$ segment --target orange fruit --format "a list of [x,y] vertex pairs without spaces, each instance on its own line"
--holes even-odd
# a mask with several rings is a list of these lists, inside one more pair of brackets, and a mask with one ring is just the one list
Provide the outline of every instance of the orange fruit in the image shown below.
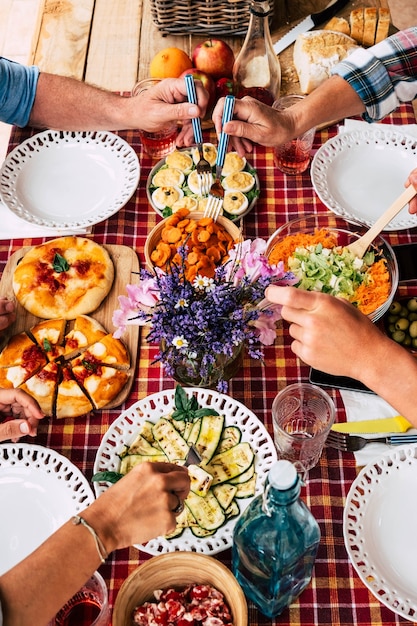
[[175,78],[180,76],[184,71],[193,67],[190,57],[181,49],[174,47],[170,47],[162,50],[155,55],[150,64],[150,78]]

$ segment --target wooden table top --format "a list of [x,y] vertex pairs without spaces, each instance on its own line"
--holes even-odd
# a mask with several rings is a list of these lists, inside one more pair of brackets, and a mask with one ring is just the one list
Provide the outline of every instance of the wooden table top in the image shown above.
[[[74,77],[113,91],[129,91],[138,79],[148,77],[149,62],[159,50],[171,46],[179,47],[190,53],[196,44],[204,40],[204,35],[164,35],[158,31],[152,20],[150,0],[125,0],[117,2],[110,0],[46,0],[42,0],[38,20],[38,36],[34,35],[33,60],[44,71]],[[299,21],[311,13],[324,8],[329,0],[275,0],[272,39],[276,41]],[[347,17],[352,9],[364,6],[388,6],[387,0],[352,0],[338,15]],[[285,84],[285,77],[291,74],[292,46],[280,55],[284,78],[283,91],[289,90]],[[240,50],[244,37],[221,37],[228,42],[236,53]],[[296,90],[293,83],[288,86]]]

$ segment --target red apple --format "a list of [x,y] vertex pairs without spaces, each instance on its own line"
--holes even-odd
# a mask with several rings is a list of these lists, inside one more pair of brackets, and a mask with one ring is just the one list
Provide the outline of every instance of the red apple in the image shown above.
[[193,65],[198,69],[210,75],[215,81],[222,77],[233,77],[233,67],[235,59],[233,51],[227,43],[219,39],[209,39],[197,45],[193,51],[192,56]]
[[216,89],[214,80],[207,74],[203,72],[196,68],[192,68],[187,70],[186,70],[181,74],[180,78],[184,78],[186,74],[192,74],[196,80],[200,80],[203,86],[209,94],[209,100],[206,113],[206,118],[210,116],[216,100]]

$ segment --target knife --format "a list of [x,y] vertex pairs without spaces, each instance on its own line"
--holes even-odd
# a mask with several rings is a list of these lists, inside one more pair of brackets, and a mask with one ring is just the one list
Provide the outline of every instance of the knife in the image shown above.
[[293,43],[294,43],[298,35],[308,31],[315,27],[320,25],[326,22],[330,19],[342,8],[347,4],[348,0],[333,0],[321,11],[310,15],[294,27],[273,45],[274,50],[277,55]]
[[347,422],[334,424],[330,430],[346,433],[359,433],[366,434],[377,433],[392,433],[405,432],[414,426],[403,417],[398,415],[394,417],[379,419]]

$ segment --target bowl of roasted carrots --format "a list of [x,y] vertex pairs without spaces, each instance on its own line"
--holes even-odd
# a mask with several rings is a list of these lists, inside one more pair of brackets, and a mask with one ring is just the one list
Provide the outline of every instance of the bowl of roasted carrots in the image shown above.
[[[235,224],[225,217],[220,216],[216,222],[212,218],[204,217],[203,212],[190,212],[186,209],[180,209],[172,215],[164,219],[153,228],[147,238],[144,251],[147,267],[152,270],[159,268],[164,271],[169,271],[173,264],[179,266],[183,264],[185,277],[191,282],[199,275],[213,278],[216,268],[228,260],[229,251],[242,240],[241,230]],[[182,256],[178,251],[181,247],[186,251]]]

